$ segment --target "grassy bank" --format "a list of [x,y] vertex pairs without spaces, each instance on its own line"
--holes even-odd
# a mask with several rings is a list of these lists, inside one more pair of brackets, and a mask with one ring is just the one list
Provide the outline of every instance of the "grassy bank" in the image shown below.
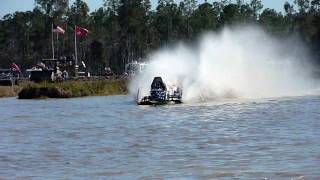
[[127,93],[127,80],[123,79],[116,80],[99,80],[81,81],[77,80],[64,82],[60,83],[51,83],[45,82],[37,84],[38,83],[26,83],[20,86],[6,87],[0,87],[0,97],[18,96],[19,99],[24,99],[47,98],[68,98],[88,96],[113,95],[119,95]]
[[20,86],[0,86],[0,98],[7,97],[14,97],[18,95],[18,94],[22,89],[22,87]]

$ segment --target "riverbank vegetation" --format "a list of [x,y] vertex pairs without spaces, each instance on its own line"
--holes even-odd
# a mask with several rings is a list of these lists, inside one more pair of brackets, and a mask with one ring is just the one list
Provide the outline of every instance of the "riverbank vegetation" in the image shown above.
[[18,97],[20,99],[25,99],[48,98],[68,98],[88,96],[92,96],[115,95],[121,95],[127,93],[127,80],[123,79],[119,79],[115,80],[101,80],[79,81],[69,81],[58,83],[46,83],[48,82],[30,84],[25,87],[19,92]]
[[88,96],[97,96],[114,95],[118,95],[127,94],[127,81],[129,80],[123,79],[110,80],[104,79],[99,80],[88,80],[84,81],[74,80],[58,83],[51,83],[47,82],[37,83],[33,83],[25,81],[18,86],[0,86],[0,97],[14,97],[18,96],[19,99],[26,99],[49,98],[68,98]]
[[0,86],[0,98],[7,97],[14,97],[18,95],[18,94],[22,89],[22,87],[20,86]]
[[49,0],[35,0],[35,8],[31,11],[21,12],[5,15],[0,22],[0,67],[7,67],[14,61],[24,69],[28,68],[43,58],[48,57],[52,50],[48,44],[51,38],[51,32],[52,22],[66,30],[65,35],[59,35],[57,46],[57,55],[73,56],[74,47],[74,29],[75,25],[87,28],[90,32],[88,37],[79,39],[79,59],[85,61],[90,72],[95,75],[101,74],[106,66],[110,66],[115,73],[122,73],[127,62],[146,57],[148,53],[160,47],[168,46],[179,41],[192,42],[202,33],[208,31],[217,31],[226,26],[241,24],[256,24],[261,26],[269,32],[280,38],[284,38],[295,34],[300,37],[313,53],[316,64],[320,64],[320,0],[295,0],[293,4],[285,3],[281,12],[263,7],[261,0],[235,1],[224,0],[216,1],[209,1],[183,0],[179,1],[167,0],[159,0],[157,6],[152,8],[150,0],[104,0],[104,6],[91,12],[84,0],[74,0],[72,5],[66,0],[53,1]]

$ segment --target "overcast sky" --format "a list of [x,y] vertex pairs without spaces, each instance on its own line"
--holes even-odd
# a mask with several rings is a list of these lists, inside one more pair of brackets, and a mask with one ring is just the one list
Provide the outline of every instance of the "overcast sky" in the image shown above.
[[[34,0],[0,0],[0,16],[1,18],[5,15],[9,13],[13,13],[16,11],[25,11],[32,10],[34,6]],[[263,4],[264,4],[265,8],[272,8],[278,10],[276,11],[281,11],[283,10],[283,6],[286,1],[291,2],[294,0],[262,0]],[[90,10],[93,11],[98,8],[102,6],[103,2],[103,0],[83,0],[88,3]],[[153,7],[155,7],[157,3],[158,0],[151,0]],[[210,3],[211,3],[215,0],[206,0]],[[198,0],[199,4],[205,0]],[[71,0],[70,3],[71,4],[75,0]],[[176,2],[180,2],[179,0],[175,0]]]

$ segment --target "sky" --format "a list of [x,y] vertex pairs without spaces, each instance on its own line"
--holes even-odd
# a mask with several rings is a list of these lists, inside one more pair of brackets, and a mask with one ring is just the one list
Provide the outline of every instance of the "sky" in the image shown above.
[[[0,0],[0,16],[1,18],[5,15],[9,13],[13,13],[17,11],[25,11],[32,10],[34,7],[34,0]],[[272,8],[278,10],[276,11],[281,11],[283,10],[283,6],[286,1],[291,2],[293,2],[293,0],[262,0],[263,4],[264,4],[265,8]],[[104,0],[83,0],[88,3],[90,10],[91,11],[95,11],[93,10],[100,8],[98,7],[102,7],[103,1]],[[153,7],[155,7],[157,3],[158,0],[151,0]],[[210,3],[211,3],[215,0],[206,0]],[[198,0],[199,3],[204,2],[204,0]],[[74,1],[75,0],[71,0],[70,3],[71,5]],[[174,1],[179,2],[179,0]]]

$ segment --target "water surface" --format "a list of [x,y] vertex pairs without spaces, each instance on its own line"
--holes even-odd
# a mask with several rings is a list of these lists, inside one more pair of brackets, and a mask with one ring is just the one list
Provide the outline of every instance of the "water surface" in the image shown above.
[[130,96],[112,96],[108,97],[94,97],[70,99],[24,100],[12,98],[0,99],[0,178],[9,179],[108,179],[171,179],[214,179],[219,178],[226,179],[235,178],[246,179],[250,178],[259,179],[320,179],[320,96],[311,96],[275,99],[241,100],[223,101],[208,103],[187,104],[166,106],[136,106]]

